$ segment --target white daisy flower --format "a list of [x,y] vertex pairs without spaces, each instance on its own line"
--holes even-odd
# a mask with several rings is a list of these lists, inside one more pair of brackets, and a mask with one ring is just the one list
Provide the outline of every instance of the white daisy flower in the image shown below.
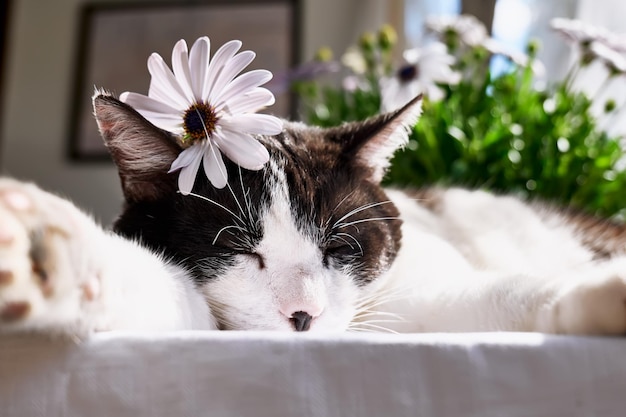
[[584,65],[591,63],[593,60],[598,59],[607,66],[612,73],[617,74],[622,74],[626,72],[626,59],[622,54],[626,49],[626,38],[622,35],[611,32],[602,27],[597,27],[578,20],[573,20],[561,18],[556,18],[551,20],[551,26],[555,31],[563,36],[569,42],[581,48],[582,56],[582,61]]
[[603,40],[607,38],[608,32],[603,28],[591,25],[576,19],[555,18],[550,21],[551,27],[568,41],[575,44],[581,44],[589,42]]
[[461,79],[461,74],[453,70],[452,66],[455,62],[454,57],[448,53],[445,45],[441,43],[433,43],[425,47],[408,50],[404,52],[405,65],[401,67],[393,77],[384,77],[380,79],[381,97],[381,110],[385,112],[394,110],[402,106],[422,92],[431,100],[436,101],[443,99],[443,93],[437,84],[457,85]]
[[367,64],[363,55],[359,49],[355,47],[349,47],[341,58],[341,61],[344,66],[348,68],[354,73],[360,75],[365,73],[367,69]]
[[473,15],[458,15],[454,16],[436,16],[427,18],[425,25],[428,30],[438,35],[441,41],[451,34],[455,35],[461,43],[472,47],[482,45],[489,37],[488,32],[484,24]]
[[367,91],[371,90],[371,85],[362,76],[354,75],[348,75],[342,79],[341,83],[342,89],[348,92],[354,92],[358,90]]
[[590,44],[589,51],[598,59],[605,64],[608,69],[614,74],[622,74],[626,73],[626,58],[620,53],[602,42],[595,41]]
[[282,131],[282,121],[276,117],[254,112],[274,103],[274,96],[270,91],[259,86],[272,79],[272,74],[265,70],[255,70],[239,75],[256,57],[253,51],[238,52],[242,44],[238,39],[225,43],[210,59],[210,41],[208,37],[200,37],[193,45],[189,53],[184,39],[177,42],[172,51],[172,71],[159,54],[153,53],[147,61],[151,79],[148,96],[130,92],[123,93],[119,99],[135,108],[139,113],[156,126],[180,136],[182,144],[186,147],[172,164],[169,173],[180,170],[178,185],[181,193],[185,195],[191,192],[201,162],[208,180],[217,188],[223,188],[227,183],[227,174],[222,153],[241,167],[252,170],[260,170],[269,158],[268,150],[251,135],[275,135]]
[[614,50],[622,53],[626,52],[626,34],[622,33],[612,33],[606,38],[605,42],[608,46]]
[[516,50],[492,38],[488,38],[483,45],[488,52],[495,55],[500,55],[508,59],[515,64],[521,67],[526,67],[530,63],[534,75],[540,78],[545,77],[546,73],[546,69],[542,62],[535,58],[530,62],[530,58],[527,54]]

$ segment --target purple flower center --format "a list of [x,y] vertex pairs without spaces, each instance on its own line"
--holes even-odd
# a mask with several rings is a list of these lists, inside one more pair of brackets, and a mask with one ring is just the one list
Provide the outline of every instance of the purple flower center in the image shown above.
[[216,126],[219,119],[213,107],[209,103],[200,102],[192,105],[185,113],[183,117],[183,125],[185,132],[185,138],[193,142],[209,138],[216,129]]
[[418,70],[416,65],[408,65],[399,69],[397,75],[400,81],[404,83],[409,82],[413,80],[417,77],[418,73]]

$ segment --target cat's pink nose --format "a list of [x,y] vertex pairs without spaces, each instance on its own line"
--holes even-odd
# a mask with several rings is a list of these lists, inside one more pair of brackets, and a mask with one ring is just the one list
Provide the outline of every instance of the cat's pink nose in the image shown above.
[[310,314],[302,311],[299,311],[292,314],[290,320],[296,331],[300,332],[303,331],[308,331],[310,327],[311,322],[313,318]]
[[306,302],[302,300],[296,302],[292,300],[291,302],[284,303],[282,307],[279,310],[291,323],[295,331],[308,331],[313,321],[321,314],[324,309],[323,305],[317,302],[310,301]]

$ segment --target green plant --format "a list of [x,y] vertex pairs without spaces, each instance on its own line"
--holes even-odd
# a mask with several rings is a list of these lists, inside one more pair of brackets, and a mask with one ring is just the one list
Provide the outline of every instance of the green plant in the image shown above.
[[[429,81],[422,78],[422,90],[433,87],[441,99],[425,99],[423,115],[413,130],[408,147],[397,153],[385,181],[389,185],[419,187],[433,184],[456,185],[511,193],[569,205],[579,209],[607,216],[622,216],[626,207],[626,174],[620,138],[611,136],[599,127],[597,116],[592,112],[593,99],[571,87],[573,74],[592,61],[604,57],[589,54],[589,38],[577,39],[584,49],[575,69],[563,80],[543,89],[536,88],[535,76],[537,43],[530,43],[527,55],[509,54],[487,37],[478,42],[463,41],[463,29],[450,23],[439,27],[438,33],[447,46],[447,54],[455,59],[449,67],[460,77],[426,85]],[[362,57],[360,68],[347,62],[349,86],[323,82],[318,79],[294,82],[292,86],[302,99],[305,118],[308,122],[322,126],[332,126],[344,121],[361,120],[386,108],[385,83],[399,79],[399,87],[408,87],[408,81],[402,79],[402,72],[412,67],[419,72],[419,59],[394,69],[390,64],[394,46],[385,33],[393,29],[385,26],[377,35],[364,35],[359,43],[358,51]],[[494,53],[507,55],[511,62],[511,71],[495,75],[491,73],[489,63]],[[604,111],[609,115],[620,112],[613,101],[607,101]],[[610,67],[609,81],[621,72],[615,70],[615,61],[605,61]]]

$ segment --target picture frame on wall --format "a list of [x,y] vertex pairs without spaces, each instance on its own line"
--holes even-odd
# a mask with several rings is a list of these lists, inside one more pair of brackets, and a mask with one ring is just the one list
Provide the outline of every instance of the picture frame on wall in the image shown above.
[[[73,98],[69,132],[69,157],[75,161],[111,161],[108,152],[99,134],[93,113],[91,100],[95,89],[104,89],[118,96],[126,90],[147,95],[150,79],[146,61],[153,52],[158,52],[171,67],[171,50],[178,39],[186,39],[189,48],[197,38],[207,35],[211,40],[211,54],[225,43],[236,38],[242,41],[242,50],[253,50],[257,57],[246,70],[261,68],[269,70],[274,74],[274,86],[298,62],[300,9],[299,0],[196,0],[192,2],[168,2],[106,3],[86,4],[80,11],[80,28],[73,87]],[[295,111],[294,97],[285,88],[283,92],[276,92],[276,103],[266,111],[281,117],[292,117]]]
[[[4,98],[5,90],[4,74],[7,69],[8,53],[7,54],[9,39],[9,24],[10,20],[9,17],[11,10],[12,0],[3,0],[0,4],[0,79],[0,98]],[[2,99],[0,101],[0,133],[2,130],[2,125],[4,116]],[[0,137],[0,143],[4,139]]]

